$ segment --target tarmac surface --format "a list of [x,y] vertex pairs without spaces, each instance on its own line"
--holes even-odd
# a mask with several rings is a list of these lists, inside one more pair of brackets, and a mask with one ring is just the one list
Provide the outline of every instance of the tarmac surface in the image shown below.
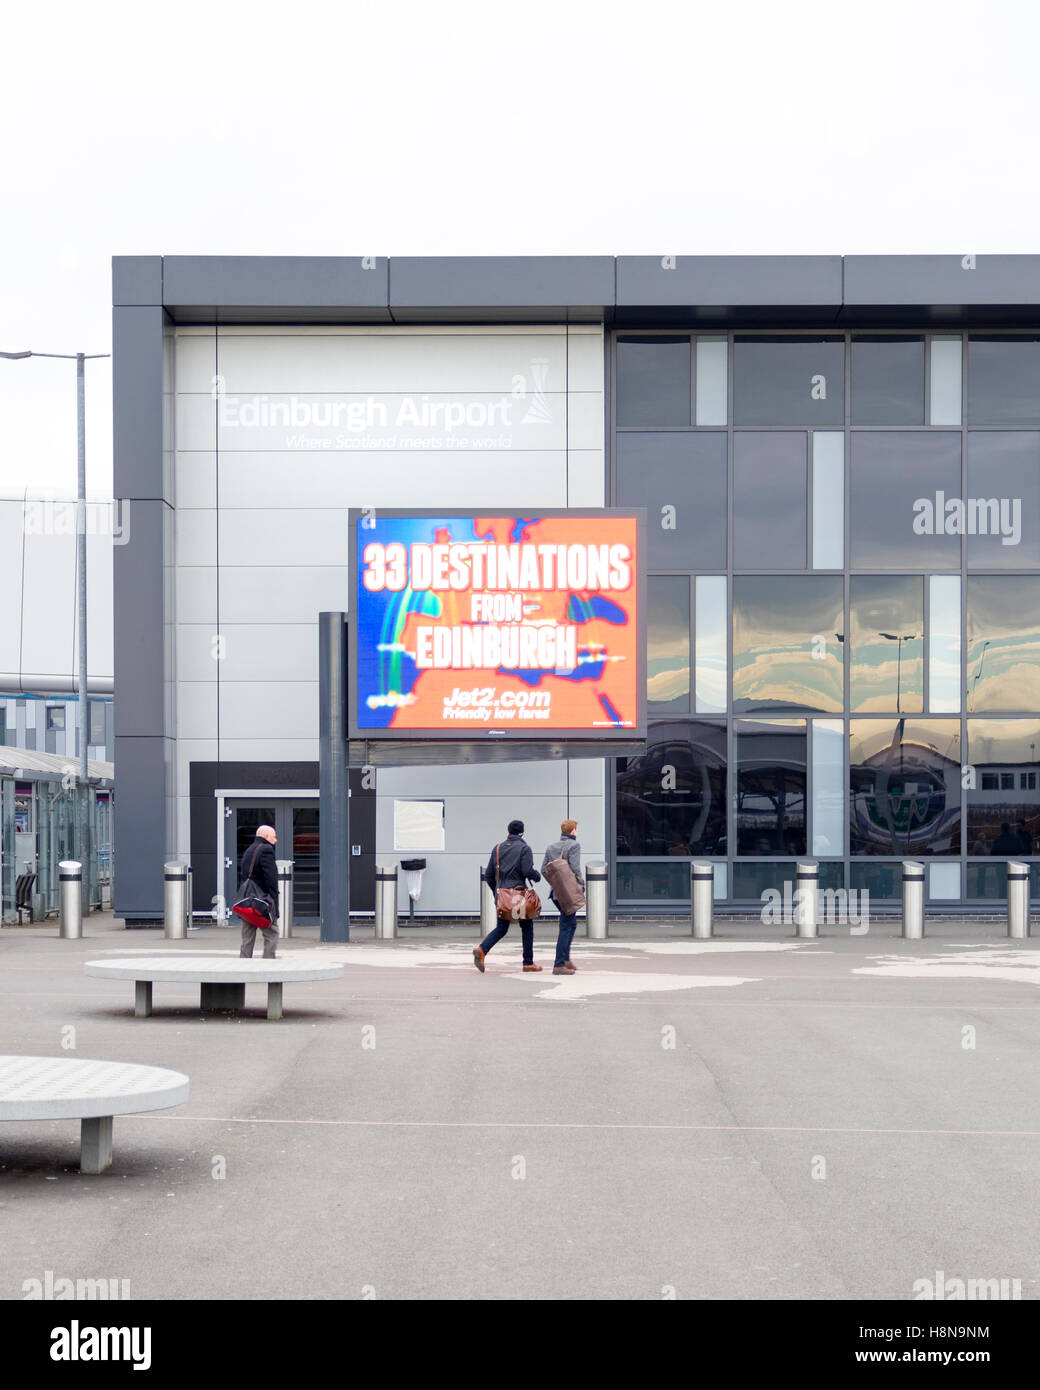
[[78,1173],[79,1124],[68,1120],[0,1124],[0,1299],[22,1299],[31,1279],[118,1279],[139,1299],[914,1299],[928,1279],[1018,1280],[1023,1300],[1040,1293],[1040,1068],[1040,940],[1008,941],[999,924],[934,923],[923,941],[902,941],[895,921],[860,935],[832,926],[816,941],[796,941],[791,928],[720,922],[717,940],[693,942],[687,924],[618,924],[607,942],[574,941],[575,977],[552,976],[553,920],[538,923],[536,955],[544,972],[523,974],[515,930],[489,955],[484,976],[472,967],[477,925],[403,930],[397,942],[374,942],[364,927],[348,945],[321,945],[307,928],[279,947],[286,955],[346,964],[343,980],[287,985],[284,1020],[266,1020],[266,986],[248,986],[243,1014],[199,1014],[197,985],[157,984],[152,1018],[134,1019],[132,983],[86,978],[85,961],[143,954],[237,954],[237,932],[208,926],[179,943],[94,915],[80,941],[60,941],[55,924],[0,929],[0,1053],[111,1059],[170,1067],[191,1077],[190,1100],[175,1110],[115,1119],[113,1167],[97,1177]]

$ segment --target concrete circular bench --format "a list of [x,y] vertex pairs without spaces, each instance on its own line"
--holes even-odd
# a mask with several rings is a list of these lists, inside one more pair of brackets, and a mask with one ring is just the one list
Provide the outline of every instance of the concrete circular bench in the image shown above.
[[0,1056],[0,1121],[52,1120],[77,1118],[81,1120],[80,1172],[95,1174],[104,1171],[112,1162],[113,1116],[163,1109],[181,1104],[189,1098],[189,1078],[181,1073],[162,1068],[119,1062],[12,1055]]
[[155,982],[197,983],[201,985],[200,1008],[205,1011],[242,1009],[245,1005],[245,987],[247,983],[266,983],[268,987],[268,1019],[279,1019],[283,1016],[282,1003],[283,984],[288,981],[316,981],[342,978],[344,970],[343,964],[321,964],[289,958],[253,959],[229,957],[182,956],[172,953],[152,956],[86,962],[85,974],[101,978],[135,980],[135,1017],[149,1017],[152,1012],[152,987]]

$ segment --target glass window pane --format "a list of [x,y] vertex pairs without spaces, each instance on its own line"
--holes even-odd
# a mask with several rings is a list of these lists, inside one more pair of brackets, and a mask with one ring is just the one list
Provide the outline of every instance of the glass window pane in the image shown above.
[[999,432],[971,432],[968,436],[967,465],[968,493],[965,519],[968,565],[974,568],[1040,568],[1040,434],[1032,432],[1003,431]]
[[842,568],[844,563],[844,532],[845,528],[844,473],[845,435],[841,432],[815,431],[812,437],[812,566],[817,569]]
[[690,580],[685,577],[650,577],[647,581],[647,699],[657,712],[666,709],[689,712],[690,674]]
[[974,713],[1008,711],[1030,712],[1040,707],[1040,576],[974,576],[967,579],[967,712]]
[[724,724],[677,720],[649,725],[646,752],[638,758],[617,760],[617,856],[725,856],[726,852],[726,732]]
[[837,576],[735,576],[733,582],[733,699],[735,712],[750,713],[798,708],[819,712],[840,712],[843,708],[843,580]]
[[850,779],[850,850],[853,855],[945,856],[960,854],[961,790],[960,724],[958,720],[900,720],[854,719],[850,721],[849,775]]
[[812,797],[812,852],[814,856],[827,857],[844,854],[845,799],[844,732],[842,721],[816,720],[812,724],[812,764],[813,774]]
[[690,425],[691,345],[689,338],[622,337],[617,340],[617,424],[622,425]]
[[970,338],[968,346],[968,423],[975,425],[1040,425],[1040,338]]
[[891,710],[897,713],[920,713],[924,707],[923,671],[924,637],[924,581],[922,576],[852,576],[850,583],[850,710],[862,712]]
[[790,900],[793,904],[796,879],[796,866],[793,861],[785,862],[733,863],[734,888],[732,897],[736,900],[751,900],[764,903],[764,894],[772,892],[779,893],[783,899],[785,883],[790,885]]
[[898,863],[886,863],[863,861],[853,861],[850,865],[850,889],[862,894],[869,894],[871,899],[884,900],[900,899],[902,894],[902,865]]
[[804,855],[806,851],[805,805],[806,793],[806,729],[804,720],[739,721],[735,722],[737,769],[737,852],[742,855]]
[[961,896],[959,863],[933,863],[928,865],[928,897],[934,900],[957,900]]
[[616,893],[619,901],[651,901],[655,900],[688,902],[690,897],[690,869],[688,860],[638,861],[619,859],[616,863]]
[[734,424],[775,426],[792,425],[842,426],[844,422],[844,341],[834,339],[776,337],[738,338],[734,345]]
[[733,509],[734,565],[739,568],[805,568],[807,536],[807,436],[803,433],[777,433],[758,432],[734,434],[734,494]]
[[933,426],[960,426],[962,422],[962,373],[963,345],[961,337],[932,337],[930,347],[930,410],[929,423]]
[[696,425],[701,426],[725,426],[727,422],[728,394],[728,340],[724,338],[706,338],[698,337],[696,341]]
[[960,711],[962,686],[961,669],[961,581],[959,576],[929,576],[929,704],[931,713],[951,713]]
[[695,700],[697,713],[725,713],[727,708],[728,682],[728,668],[727,639],[728,633],[727,576],[696,576],[695,665]]
[[1008,858],[1030,856],[1040,851],[1040,776],[1040,719],[1012,720],[969,719],[967,723],[968,763],[973,771],[974,786],[967,789],[967,842],[969,855]]
[[879,337],[853,339],[851,350],[851,420],[854,425],[924,425],[925,343],[923,338]]
[[853,432],[851,454],[851,562],[854,568],[890,568],[951,569],[960,567],[961,542],[959,534],[946,534],[946,500],[961,497],[961,434],[920,432],[908,434],[880,432]]
[[725,433],[624,433],[617,433],[617,505],[647,507],[648,566],[658,569],[698,569],[726,566],[726,468],[727,442]]

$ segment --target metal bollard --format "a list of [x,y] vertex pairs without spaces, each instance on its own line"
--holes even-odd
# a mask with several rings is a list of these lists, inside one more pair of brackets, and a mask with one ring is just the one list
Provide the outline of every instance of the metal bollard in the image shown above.
[[1018,939],[1027,939],[1030,934],[1030,866],[1023,862],[1009,861],[1007,865],[1007,907],[1008,937]]
[[586,880],[586,917],[587,939],[602,940],[607,938],[609,933],[608,910],[608,866],[604,863],[596,863],[587,865]]
[[189,929],[193,926],[193,871],[190,862],[187,865],[187,879],[185,901],[185,914],[186,928]]
[[714,865],[706,860],[691,863],[691,933],[695,939],[711,939],[713,935],[713,911]]
[[277,860],[278,880],[278,933],[279,939],[291,937],[293,925],[293,879],[294,865],[292,860]]
[[797,937],[807,939],[817,938],[819,864],[811,862],[799,862],[796,867],[796,890],[794,898],[794,916]]
[[188,871],[187,866],[180,862],[167,862],[164,866],[164,934],[166,939],[181,940],[186,938],[187,910],[186,906]]
[[922,863],[913,861],[904,861],[902,883],[902,936],[906,939],[922,939],[924,935],[924,895],[925,867]]
[[397,902],[398,874],[397,865],[377,865],[375,876],[375,939],[393,939],[397,937]]
[[82,937],[82,864],[77,861],[61,861],[58,866],[59,872],[59,896],[60,918],[59,934],[62,939],[78,939]]
[[485,875],[485,867],[480,867],[479,901],[480,905],[479,922],[480,939],[483,940],[497,925],[497,912],[496,897],[487,883]]

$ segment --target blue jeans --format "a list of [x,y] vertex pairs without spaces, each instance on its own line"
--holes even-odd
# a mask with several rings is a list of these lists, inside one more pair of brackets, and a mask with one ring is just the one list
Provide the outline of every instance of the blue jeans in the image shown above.
[[577,913],[565,914],[561,910],[559,921],[559,930],[556,948],[556,955],[553,968],[566,964],[570,959],[570,951],[577,924]]
[[[510,919],[499,918],[497,925],[480,944],[480,948],[485,954],[506,935],[512,923]],[[521,921],[519,924],[521,929],[522,950],[523,964],[534,964],[533,949],[533,923]]]

